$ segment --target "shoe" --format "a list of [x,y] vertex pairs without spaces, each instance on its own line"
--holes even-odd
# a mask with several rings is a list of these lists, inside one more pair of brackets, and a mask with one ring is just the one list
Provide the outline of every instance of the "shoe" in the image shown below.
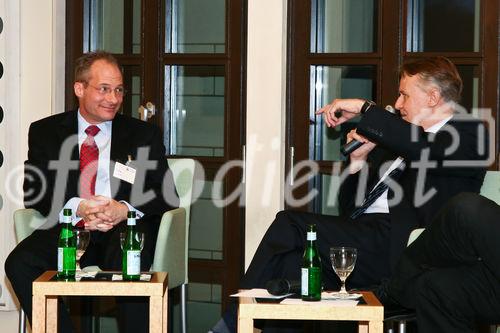
[[209,332],[210,333],[237,333],[237,306],[235,302],[231,302],[227,309],[223,315],[223,316]]

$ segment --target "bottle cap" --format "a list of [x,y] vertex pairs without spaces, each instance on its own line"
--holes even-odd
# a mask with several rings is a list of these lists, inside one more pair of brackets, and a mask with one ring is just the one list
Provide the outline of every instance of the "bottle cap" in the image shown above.
[[136,218],[136,212],[134,211],[128,211],[127,216],[127,218]]
[[68,208],[64,208],[66,209],[63,209],[63,215],[66,216],[71,216],[72,214],[72,209]]

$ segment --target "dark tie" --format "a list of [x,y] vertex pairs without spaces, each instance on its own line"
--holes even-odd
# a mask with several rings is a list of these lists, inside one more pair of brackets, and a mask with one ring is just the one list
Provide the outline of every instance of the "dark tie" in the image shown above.
[[353,219],[357,218],[365,212],[367,208],[373,204],[388,188],[388,184],[390,181],[394,181],[398,179],[401,175],[406,167],[406,164],[403,160],[395,169],[390,172],[386,178],[372,189],[366,196],[361,206],[357,208],[351,213],[350,217]]
[[81,145],[80,156],[80,198],[87,199],[95,194],[95,188],[99,154],[99,150],[95,142],[94,137],[100,130],[97,126],[91,125],[85,129],[87,137]]

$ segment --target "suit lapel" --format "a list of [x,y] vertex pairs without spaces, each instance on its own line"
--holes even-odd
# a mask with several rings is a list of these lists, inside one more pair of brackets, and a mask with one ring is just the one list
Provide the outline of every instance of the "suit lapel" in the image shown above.
[[120,186],[120,184],[127,184],[129,183],[122,182],[117,178],[113,176],[115,164],[117,162],[124,164],[127,162],[127,155],[131,153],[130,148],[130,139],[127,133],[128,129],[124,117],[117,113],[112,123],[111,147],[110,156],[110,175],[111,193],[117,193],[116,197],[122,198],[123,194],[118,192],[119,189],[123,191],[123,186]]
[[70,111],[66,112],[67,116],[63,118],[57,131],[61,143],[60,147],[66,140],[70,140],[68,143],[72,146],[71,159],[74,160],[79,160],[78,139],[78,128],[77,111]]
[[[63,145],[68,145],[71,149],[71,161],[79,161],[78,136],[78,128],[77,111],[69,111],[64,113],[64,116],[56,130],[58,136],[60,141],[59,147],[63,147]],[[71,169],[68,174],[67,188],[66,193],[66,199],[79,195],[78,189],[79,173],[79,168],[75,169]],[[57,154],[61,154],[60,150]]]

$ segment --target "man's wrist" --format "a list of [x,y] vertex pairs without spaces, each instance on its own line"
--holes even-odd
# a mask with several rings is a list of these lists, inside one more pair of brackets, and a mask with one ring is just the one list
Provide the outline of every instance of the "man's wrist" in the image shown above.
[[370,100],[364,100],[364,102],[360,110],[360,113],[363,114],[376,105],[376,103]]

